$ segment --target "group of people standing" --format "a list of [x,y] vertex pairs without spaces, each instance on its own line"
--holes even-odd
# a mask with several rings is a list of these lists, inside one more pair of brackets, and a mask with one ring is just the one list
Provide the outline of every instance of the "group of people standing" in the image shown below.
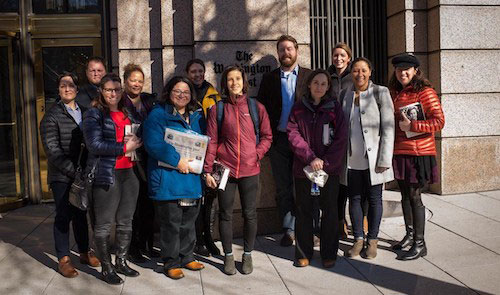
[[[131,63],[124,68],[123,81],[116,74],[106,73],[105,62],[99,57],[90,58],[86,68],[87,84],[80,88],[76,75],[65,71],[58,79],[60,101],[45,113],[40,126],[42,142],[49,162],[49,181],[56,205],[54,228],[59,272],[68,278],[78,275],[69,255],[69,226],[72,222],[81,262],[95,267],[101,265],[103,279],[109,284],[123,284],[120,274],[133,277],[140,274],[127,264],[128,258],[138,263],[145,262],[144,256],[161,257],[166,275],[174,280],[184,277],[183,269],[197,271],[205,268],[193,255],[221,255],[212,237],[218,199],[219,228],[223,251],[223,272],[229,276],[237,273],[232,247],[232,226],[234,199],[238,190],[242,206],[244,250],[241,273],[250,274],[253,270],[252,254],[257,232],[257,194],[259,190],[260,162],[268,152],[276,185],[277,204],[283,224],[282,246],[295,245],[295,266],[307,266],[313,257],[315,240],[319,241],[322,264],[327,269],[336,264],[340,233],[343,229],[345,204],[348,198],[354,244],[345,255],[373,258],[377,255],[377,239],[382,213],[382,184],[396,178],[401,190],[407,235],[394,248],[412,247],[401,256],[405,260],[427,255],[424,239],[425,209],[419,196],[423,185],[438,181],[434,133],[444,126],[444,118],[438,97],[428,81],[422,77],[417,57],[406,54],[393,58],[395,70],[388,89],[371,81],[372,63],[362,56],[352,61],[351,49],[344,43],[337,44],[333,51],[333,65],[328,71],[320,69],[313,71],[298,65],[298,43],[292,36],[283,35],[276,41],[280,67],[263,76],[257,98],[250,97],[246,73],[238,66],[228,66],[222,74],[219,93],[205,78],[205,64],[197,58],[188,62],[185,76],[175,76],[167,82],[160,97],[142,92],[146,76],[140,66]],[[197,174],[187,158],[182,157],[165,139],[166,127],[210,136],[202,174]],[[69,190],[78,167],[83,167],[93,179],[89,216],[94,235],[95,257],[90,249],[86,213],[70,205],[68,201]],[[219,190],[212,174],[215,161],[229,168],[230,176],[225,190]],[[425,120],[410,119],[398,109],[412,103],[421,103]],[[307,166],[314,171],[324,171],[329,177],[321,188],[307,178],[303,168]],[[153,247],[155,217],[159,224],[161,253],[157,253]],[[112,264],[109,240],[113,224],[116,224],[114,245],[116,258]],[[136,133],[126,132],[127,126],[140,125]],[[368,219],[368,234],[363,231],[363,215]],[[408,138],[405,132],[415,132],[418,136]],[[158,162],[168,163],[169,169]]]

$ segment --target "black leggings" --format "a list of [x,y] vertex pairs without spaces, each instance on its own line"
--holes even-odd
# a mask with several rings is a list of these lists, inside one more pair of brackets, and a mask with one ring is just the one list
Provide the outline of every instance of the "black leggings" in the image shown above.
[[257,223],[256,200],[259,184],[259,175],[256,175],[237,179],[231,177],[228,181],[225,191],[219,191],[219,208],[220,212],[219,223],[220,234],[223,248],[225,254],[232,253],[232,243],[233,235],[232,220],[233,210],[236,188],[238,188],[242,209],[244,221],[244,252],[250,252],[253,250],[257,232]]
[[132,232],[132,221],[136,206],[139,190],[139,181],[134,172],[132,167],[128,169],[115,169],[115,180],[113,185],[94,185],[93,190],[93,200],[95,219],[95,227],[94,232],[95,236],[105,238],[109,237],[111,231],[112,223],[116,221],[116,232]]
[[415,208],[422,207],[424,206],[422,202],[421,195],[422,186],[418,184],[410,183],[403,180],[397,180],[402,196],[402,202],[405,203],[406,207],[410,207]]

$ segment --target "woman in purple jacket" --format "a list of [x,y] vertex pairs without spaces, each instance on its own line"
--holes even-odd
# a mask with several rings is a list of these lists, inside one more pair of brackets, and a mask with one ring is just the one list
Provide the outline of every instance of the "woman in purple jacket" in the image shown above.
[[[296,233],[295,266],[302,267],[309,265],[309,261],[313,255],[313,234],[312,211],[313,198],[319,197],[322,212],[320,233],[321,237],[320,248],[322,263],[325,268],[330,268],[335,265],[339,241],[339,221],[337,207],[337,201],[339,189],[339,176],[343,167],[342,160],[346,150],[347,136],[347,127],[340,104],[330,95],[331,81],[329,73],[320,69],[313,72],[309,77],[307,83],[309,90],[305,97],[292,108],[287,127],[288,138],[294,155],[293,169],[296,195],[295,202],[297,210],[296,215]],[[310,166],[315,171],[323,170],[329,175],[326,185],[320,188],[309,180],[303,171],[305,166]]]

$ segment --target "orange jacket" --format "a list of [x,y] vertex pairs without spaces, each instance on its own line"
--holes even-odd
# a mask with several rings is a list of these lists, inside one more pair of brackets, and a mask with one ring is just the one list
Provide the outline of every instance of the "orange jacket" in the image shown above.
[[[408,86],[400,92],[393,95],[393,100],[395,113],[396,127],[394,150],[394,155],[412,155],[417,156],[436,155],[435,141],[434,132],[440,131],[444,127],[445,120],[440,101],[435,90],[429,87],[425,88],[419,92],[415,91],[412,86]],[[426,120],[414,120],[411,122],[410,131],[425,133],[415,137],[407,138],[405,132],[400,129],[398,122],[402,120],[400,108],[416,102],[420,102],[424,111]]]

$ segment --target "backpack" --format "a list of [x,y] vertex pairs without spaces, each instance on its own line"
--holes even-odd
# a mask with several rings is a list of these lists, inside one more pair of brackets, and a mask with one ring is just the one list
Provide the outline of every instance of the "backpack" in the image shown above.
[[[256,144],[259,144],[260,140],[260,128],[259,110],[258,108],[256,99],[254,98],[247,97],[247,100],[249,112],[254,126],[254,129],[256,137]],[[217,115],[217,119],[218,135],[222,134],[221,133],[221,129],[224,116],[224,103],[225,99],[222,99],[217,102],[217,110],[216,108]]]

